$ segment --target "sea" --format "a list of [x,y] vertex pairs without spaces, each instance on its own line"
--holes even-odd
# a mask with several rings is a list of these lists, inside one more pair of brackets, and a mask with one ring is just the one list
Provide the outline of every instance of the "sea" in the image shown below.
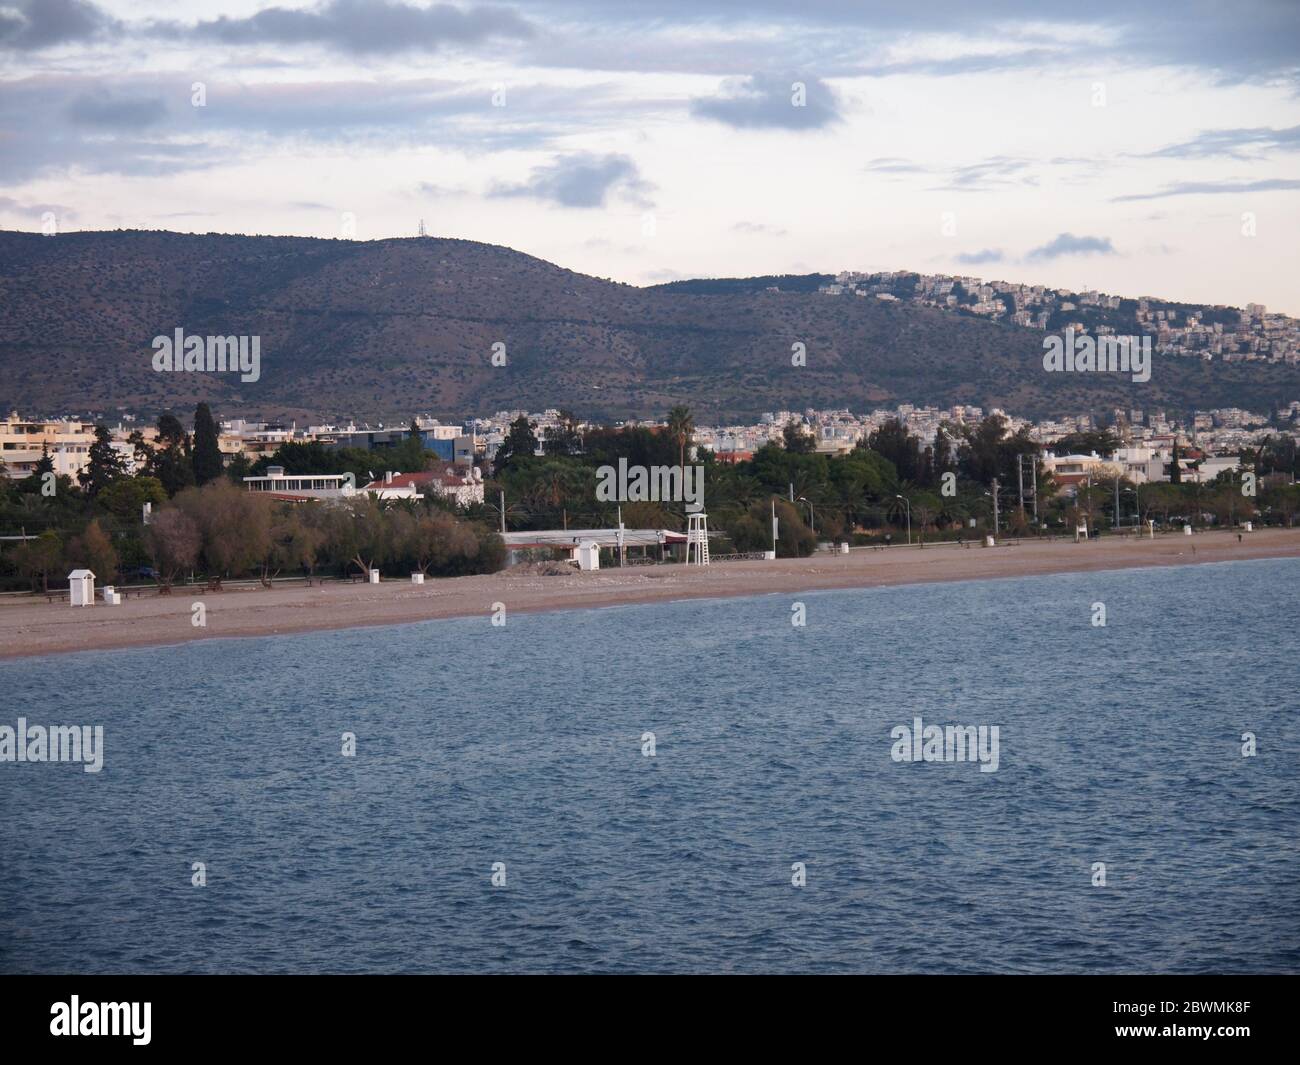
[[[103,769],[89,774],[80,763],[0,762],[0,971],[12,973],[683,973],[1297,973],[1300,957],[1300,560],[1273,560],[519,614],[402,625],[0,661],[5,724],[103,726]],[[997,728],[997,762],[912,759],[915,724]]]

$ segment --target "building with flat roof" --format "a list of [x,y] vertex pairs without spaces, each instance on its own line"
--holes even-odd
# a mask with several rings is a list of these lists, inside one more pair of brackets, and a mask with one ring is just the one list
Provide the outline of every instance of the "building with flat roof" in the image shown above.
[[595,543],[598,548],[611,551],[616,557],[621,545],[629,559],[664,559],[665,553],[684,548],[688,540],[685,533],[663,529],[613,529],[580,529],[509,532],[502,534],[507,550],[507,564],[513,564],[525,560],[530,554],[549,551],[554,553],[565,552],[570,560],[577,562],[579,549],[585,543]]

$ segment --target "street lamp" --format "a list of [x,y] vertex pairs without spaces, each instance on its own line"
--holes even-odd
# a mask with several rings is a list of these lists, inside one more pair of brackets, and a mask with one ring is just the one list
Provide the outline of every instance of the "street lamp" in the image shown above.
[[1135,497],[1135,530],[1140,526],[1140,498],[1138,492],[1138,488],[1135,486],[1122,489],[1123,494],[1133,493]]
[[808,504],[810,511],[810,525],[812,533],[816,536],[815,521],[815,515],[813,503],[805,497],[798,497],[798,502],[803,502]]
[[910,500],[900,494],[896,494],[896,498],[904,502],[906,507],[907,535],[907,540],[909,547],[911,544],[910,504]]

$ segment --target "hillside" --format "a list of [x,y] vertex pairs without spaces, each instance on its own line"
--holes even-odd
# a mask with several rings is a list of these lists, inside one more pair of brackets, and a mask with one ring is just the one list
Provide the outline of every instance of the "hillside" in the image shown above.
[[[1133,406],[1266,408],[1300,396],[1300,372],[1293,367],[1216,363],[1157,357],[1151,381],[1142,385],[1114,375],[1046,374],[1041,367],[1042,333],[932,309],[710,281],[640,289],[579,274],[504,247],[439,238],[356,241],[125,231],[44,236],[0,231],[0,405],[30,414],[122,410],[145,414],[207,400],[223,415],[391,420],[419,412],[456,419],[506,408],[566,407],[589,417],[661,416],[674,402],[688,403],[702,422],[753,416],[769,409],[968,403],[1036,416]],[[261,380],[243,385],[234,374],[158,373],[152,369],[152,338],[182,327],[187,334],[260,335]],[[807,344],[807,367],[790,366],[791,344]],[[507,367],[490,364],[495,342],[506,343]]]

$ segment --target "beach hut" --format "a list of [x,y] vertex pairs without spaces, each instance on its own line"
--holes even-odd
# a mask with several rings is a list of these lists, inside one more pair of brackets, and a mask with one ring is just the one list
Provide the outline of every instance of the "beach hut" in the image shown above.
[[74,606],[92,606],[94,602],[95,590],[95,574],[88,569],[75,569],[68,574],[70,593],[70,603]]
[[585,571],[595,571],[600,569],[599,553],[600,549],[599,544],[593,540],[584,540],[579,543],[577,551],[577,557],[579,569]]
[[425,573],[416,571],[411,574],[411,583],[418,585],[424,585]]
[[376,568],[371,568],[369,571],[369,584],[380,584],[380,571]]

